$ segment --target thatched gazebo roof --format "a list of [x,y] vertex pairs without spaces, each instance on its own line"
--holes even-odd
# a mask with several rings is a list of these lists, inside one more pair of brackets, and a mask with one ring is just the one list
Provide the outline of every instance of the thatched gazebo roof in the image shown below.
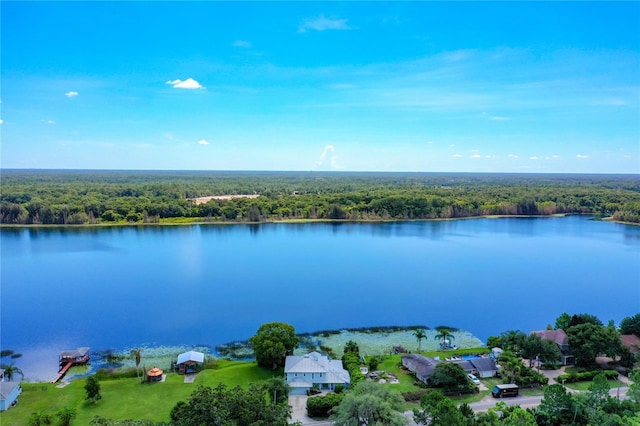
[[156,367],[155,367],[153,368],[147,372],[147,375],[150,377],[155,377],[162,376],[163,372],[164,371]]

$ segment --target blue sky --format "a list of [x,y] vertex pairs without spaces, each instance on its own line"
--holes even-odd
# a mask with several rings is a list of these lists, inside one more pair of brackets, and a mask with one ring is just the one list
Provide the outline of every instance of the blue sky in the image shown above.
[[46,2],[1,2],[1,167],[10,168],[398,171],[620,173],[640,173],[640,2]]

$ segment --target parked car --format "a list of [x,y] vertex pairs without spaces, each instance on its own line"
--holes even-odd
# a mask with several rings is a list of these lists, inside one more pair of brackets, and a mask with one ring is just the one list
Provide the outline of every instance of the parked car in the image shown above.
[[481,383],[480,381],[475,375],[471,374],[467,374],[468,378],[475,384],[479,386]]

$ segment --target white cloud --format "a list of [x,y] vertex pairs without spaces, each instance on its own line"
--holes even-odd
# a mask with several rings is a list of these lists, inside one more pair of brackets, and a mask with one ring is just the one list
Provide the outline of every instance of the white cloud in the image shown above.
[[1,118],[0,120],[0,124],[3,124],[3,120]]
[[450,144],[449,146],[450,148],[454,148],[455,146],[455,144]]
[[40,120],[41,122],[49,124],[54,124],[57,123],[53,120]]
[[210,144],[207,140],[201,139],[203,140],[199,140],[198,144],[201,145],[208,145]]
[[250,48],[252,47],[251,43],[243,40],[236,40],[235,42],[234,40],[233,46],[243,48]]
[[69,98],[75,97],[79,95],[80,94],[76,91],[70,91],[66,93],[65,92],[65,96]]
[[337,162],[337,158],[338,158],[335,154],[335,149],[334,145],[326,145],[323,151],[320,156],[316,162],[316,166],[320,166],[324,163],[325,159],[329,152],[331,152],[330,163],[332,168],[338,168]]
[[178,79],[170,81],[168,81],[165,83],[173,86],[173,88],[186,89],[200,89],[204,88],[199,82],[191,78],[187,78],[187,79],[183,81]]
[[479,154],[474,154],[470,157],[476,159],[478,158],[481,158],[481,155]]
[[348,19],[331,18],[327,18],[321,15],[321,16],[312,19],[308,19],[302,22],[298,28],[298,32],[301,33],[307,32],[307,30],[323,31],[328,30],[345,30],[358,29],[348,25]]
[[496,156],[492,155],[485,155],[485,158],[490,159],[497,158]]
[[518,157],[518,155],[514,154],[508,154],[507,157],[510,158],[517,159]]
[[511,117],[499,116],[493,116],[491,119],[495,121],[507,121],[511,120]]
[[586,159],[589,157],[586,155],[578,154],[577,153],[576,158],[581,159]]
[[561,157],[558,155],[552,155],[552,157],[550,158],[557,159]]
[[455,158],[460,158],[463,156],[460,154],[454,154],[450,157]]
[[538,157],[537,156],[533,156],[528,158],[531,160],[535,160],[533,161],[538,160]]

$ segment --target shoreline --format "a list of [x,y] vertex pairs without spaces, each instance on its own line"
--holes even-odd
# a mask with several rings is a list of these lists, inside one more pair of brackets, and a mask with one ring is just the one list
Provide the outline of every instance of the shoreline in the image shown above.
[[[387,326],[365,327],[354,329],[320,330],[309,333],[299,333],[300,343],[295,353],[302,354],[308,351],[330,348],[337,358],[341,357],[345,342],[355,340],[366,355],[380,355],[391,352],[394,346],[401,346],[413,353],[417,348],[417,342],[413,332],[417,329],[423,329],[428,337],[422,342],[422,351],[439,350],[439,340],[435,339],[436,330],[421,325],[411,326]],[[158,367],[169,370],[171,362],[180,353],[193,350],[205,353],[205,356],[236,361],[253,362],[253,356],[238,357],[221,354],[217,349],[226,345],[242,345],[240,353],[248,348],[248,340],[236,341],[215,345],[196,344],[192,345],[142,345],[135,347],[90,350],[92,360],[87,367],[74,368],[62,381],[66,382],[93,374],[103,368],[121,370],[135,367],[135,362],[129,351],[133,349],[141,350],[142,360],[141,367],[146,368]],[[57,373],[58,351],[52,348],[34,348],[33,352],[23,351],[23,355],[16,364],[26,374],[21,380],[26,383],[48,383]],[[485,347],[484,343],[469,331],[457,329],[453,328],[454,342],[460,349]],[[21,365],[20,360],[27,361],[26,365]]]
[[152,223],[130,222],[80,224],[0,224],[0,228],[20,229],[24,228],[31,229],[51,229],[62,228],[77,229],[123,227],[162,227],[204,225],[222,226],[237,225],[285,224],[329,223],[334,224],[342,223],[349,224],[370,224],[424,222],[437,222],[482,219],[539,218],[558,218],[572,216],[591,216],[595,220],[625,225],[640,226],[640,223],[619,221],[609,217],[599,217],[590,213],[556,213],[547,215],[486,215],[443,218],[409,219],[350,220],[346,219],[288,219],[276,220],[272,219],[258,222],[240,222],[224,221],[188,220]]

